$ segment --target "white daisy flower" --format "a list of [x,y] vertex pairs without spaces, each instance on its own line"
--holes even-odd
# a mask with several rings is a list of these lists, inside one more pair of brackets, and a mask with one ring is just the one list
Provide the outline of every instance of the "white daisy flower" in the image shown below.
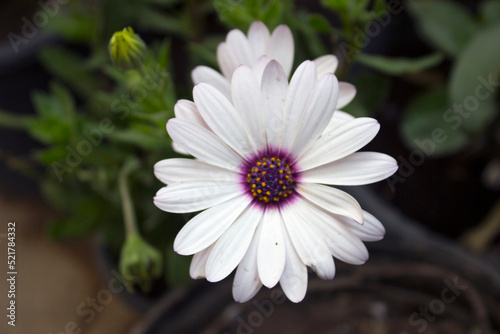
[[379,130],[379,122],[370,118],[355,118],[337,110],[339,83],[333,73],[326,73],[318,80],[316,63],[312,61],[301,63],[288,84],[287,74],[279,62],[273,60],[266,65],[261,74],[244,65],[235,70],[231,83],[231,101],[210,84],[200,83],[193,89],[194,103],[183,99],[176,104],[176,118],[167,121],[167,130],[174,142],[197,159],[176,158],[160,161],[155,166],[155,175],[168,186],[158,190],[153,202],[162,210],[175,213],[200,212],[181,229],[174,242],[174,250],[181,255],[194,255],[190,270],[191,277],[216,282],[222,280],[237,268],[233,286],[233,298],[239,302],[249,301],[263,285],[271,289],[279,282],[284,292],[291,301],[298,302],[304,298],[307,288],[307,266],[323,279],[332,279],[336,273],[333,257],[350,264],[363,264],[368,258],[368,252],[362,241],[382,240],[385,231],[380,222],[362,209],[351,195],[327,185],[359,185],[379,181],[393,174],[397,168],[396,160],[384,154],[372,152],[355,152],[372,140]]
[[[262,72],[268,62],[274,59],[280,63],[288,80],[293,65],[294,53],[294,41],[290,28],[283,24],[278,26],[271,34],[265,24],[260,21],[256,21],[251,24],[247,35],[237,29],[233,29],[227,34],[225,42],[219,44],[217,50],[217,58],[222,74],[207,66],[197,66],[191,73],[194,84],[202,82],[208,83],[216,88],[231,101],[231,79],[236,68],[240,65],[246,65],[252,68],[257,67],[256,72]],[[326,73],[334,73],[338,65],[338,58],[333,55],[326,55],[315,59],[318,79]],[[341,109],[353,99],[356,93],[355,86],[345,82],[339,82],[339,96],[337,109]]]

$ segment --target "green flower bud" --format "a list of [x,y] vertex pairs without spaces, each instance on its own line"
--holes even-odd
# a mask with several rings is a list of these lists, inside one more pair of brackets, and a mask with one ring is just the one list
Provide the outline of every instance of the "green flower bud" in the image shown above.
[[130,292],[134,283],[139,285],[142,291],[148,292],[151,287],[152,279],[159,277],[162,273],[163,262],[161,253],[145,241],[137,233],[134,233],[127,235],[126,240],[121,250],[120,269],[122,276],[129,281],[127,288]]
[[135,34],[133,29],[130,26],[120,31],[114,33],[110,40],[108,48],[112,62],[116,66],[125,69],[133,69],[142,65],[145,58],[147,48],[146,45],[139,35]]

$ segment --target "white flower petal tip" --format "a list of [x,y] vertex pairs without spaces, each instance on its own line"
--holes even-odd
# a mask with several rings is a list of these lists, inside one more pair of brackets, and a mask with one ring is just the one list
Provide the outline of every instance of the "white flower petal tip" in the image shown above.
[[341,109],[347,105],[353,100],[357,93],[357,90],[355,86],[349,83],[345,82],[340,82],[339,85],[339,98],[337,106],[337,109]]
[[257,258],[258,271],[260,279],[263,285],[269,288],[274,287],[279,281],[283,272],[285,264],[285,256],[286,252],[282,226],[283,225],[281,216],[278,209],[267,209],[263,217],[259,243],[258,245]]
[[337,57],[333,55],[324,55],[314,60],[317,70],[317,75],[318,79],[322,77],[324,74],[329,73],[334,73],[337,68],[339,62]]

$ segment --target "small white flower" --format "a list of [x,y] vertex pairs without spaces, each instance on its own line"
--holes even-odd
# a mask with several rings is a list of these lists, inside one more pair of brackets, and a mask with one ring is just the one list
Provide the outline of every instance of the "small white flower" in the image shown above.
[[236,301],[243,302],[253,297],[264,284],[268,289],[279,283],[290,301],[299,302],[304,298],[307,287],[307,265],[322,279],[332,279],[335,274],[334,257],[351,264],[363,264],[368,258],[368,252],[362,241],[381,240],[385,232],[380,222],[361,208],[355,199],[346,193],[328,185],[359,185],[379,181],[393,174],[397,168],[396,160],[384,154],[372,152],[355,152],[372,140],[379,130],[379,122],[370,118],[356,118],[337,110],[339,83],[333,73],[326,73],[318,80],[316,63],[308,60],[299,66],[288,84],[287,73],[277,61],[269,61],[260,74],[247,66],[239,66],[234,72],[231,83],[231,101],[211,85],[200,83],[193,89],[194,103],[183,99],[176,104],[176,118],[167,121],[167,130],[174,142],[197,159],[174,158],[161,161],[155,165],[155,175],[168,186],[158,190],[154,203],[162,210],[175,213],[200,212],[185,225],[175,239],[174,250],[182,255],[194,255],[189,272],[193,278],[206,277],[208,281],[216,282],[225,278],[237,267],[232,293]]
[[[236,68],[240,65],[246,65],[254,69],[257,75],[261,74],[268,62],[272,60],[278,61],[283,68],[287,79],[289,78],[293,64],[294,54],[294,40],[290,29],[286,24],[279,25],[271,34],[263,22],[256,21],[251,24],[247,35],[237,29],[231,30],[226,37],[226,41],[219,44],[217,50],[217,58],[222,74],[207,66],[197,66],[191,73],[194,84],[205,82],[215,87],[231,101],[231,79]],[[318,80],[325,73],[334,73],[338,65],[338,59],[333,55],[326,55],[313,60],[316,64]],[[356,93],[355,86],[345,82],[339,82],[339,97],[337,109],[341,109],[353,99]]]

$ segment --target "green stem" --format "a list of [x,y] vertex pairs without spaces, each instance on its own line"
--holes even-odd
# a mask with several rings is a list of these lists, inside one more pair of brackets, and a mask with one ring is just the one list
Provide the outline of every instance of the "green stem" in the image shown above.
[[131,198],[129,189],[127,179],[128,174],[124,167],[120,171],[118,179],[119,186],[122,204],[123,213],[126,231],[128,235],[139,234],[137,227],[135,213],[133,203]]

